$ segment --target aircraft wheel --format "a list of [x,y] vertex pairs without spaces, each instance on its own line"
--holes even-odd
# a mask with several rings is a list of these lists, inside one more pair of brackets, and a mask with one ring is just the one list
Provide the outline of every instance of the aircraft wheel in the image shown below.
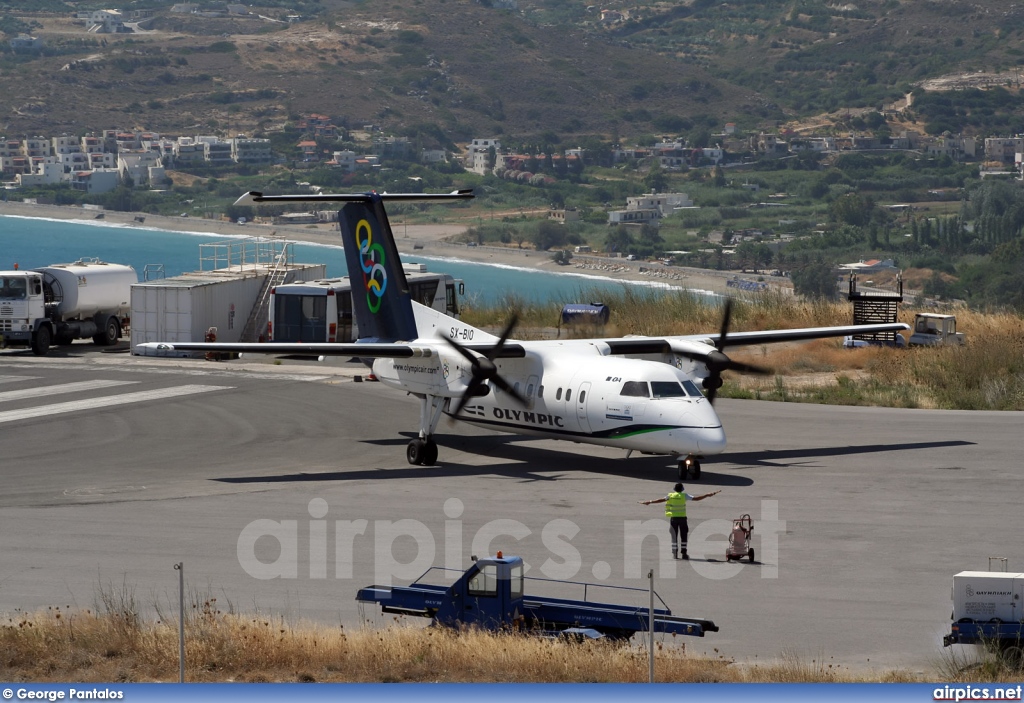
[[427,466],[431,466],[435,465],[438,457],[438,448],[436,443],[432,438],[425,440],[423,450],[421,463]]
[[701,475],[701,468],[699,460],[694,459],[690,467],[690,474],[693,480],[699,480]]
[[678,479],[681,483],[687,479],[687,473],[688,469],[685,460],[678,463]]
[[747,555],[750,562],[752,564],[755,560],[755,552],[753,548],[748,549],[748,555]]
[[407,462],[414,465],[421,465],[424,463],[425,443],[422,439],[416,439],[409,442],[407,446]]

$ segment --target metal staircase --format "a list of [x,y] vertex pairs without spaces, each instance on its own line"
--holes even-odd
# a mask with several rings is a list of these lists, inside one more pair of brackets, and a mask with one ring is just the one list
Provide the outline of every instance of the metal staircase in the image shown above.
[[[857,274],[850,274],[848,298],[853,304],[853,325],[898,322],[898,307],[903,299],[903,285],[901,273],[896,276],[897,287],[896,291],[875,290],[868,292],[857,290]],[[854,339],[867,341],[894,344],[896,332],[881,332],[872,334],[853,335]]]
[[242,332],[240,342],[257,342],[266,326],[269,316],[269,299],[271,290],[285,282],[288,271],[286,254],[283,250],[276,258],[273,268],[269,272],[259,293]]

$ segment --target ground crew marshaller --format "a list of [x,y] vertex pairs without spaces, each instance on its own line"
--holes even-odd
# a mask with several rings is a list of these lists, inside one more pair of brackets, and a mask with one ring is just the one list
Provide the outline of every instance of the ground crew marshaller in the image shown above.
[[684,492],[683,483],[676,483],[673,491],[666,496],[655,500],[639,501],[644,505],[666,503],[665,514],[669,519],[669,524],[672,543],[672,553],[674,559],[688,559],[687,547],[688,529],[686,514],[686,501],[699,501],[715,495],[722,491],[717,491],[699,496],[693,496]]

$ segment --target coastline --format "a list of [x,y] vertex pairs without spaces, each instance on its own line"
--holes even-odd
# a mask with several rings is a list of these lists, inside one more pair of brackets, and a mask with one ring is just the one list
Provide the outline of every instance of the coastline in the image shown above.
[[[773,288],[792,291],[790,280],[785,278],[683,267],[665,266],[659,262],[633,261],[594,256],[575,256],[568,266],[557,265],[548,253],[534,250],[492,246],[470,246],[445,240],[466,231],[465,225],[410,225],[392,221],[392,227],[398,247],[407,260],[418,255],[438,259],[454,259],[506,267],[547,271],[561,275],[574,274],[582,276],[653,283],[721,294],[731,292],[727,282],[735,277],[752,282],[761,278]],[[0,215],[61,220],[98,221],[115,226],[238,237],[277,236],[300,242],[323,245],[340,245],[336,224],[289,226],[247,223],[243,225],[226,221],[192,217],[176,217],[105,210],[95,211],[76,206],[44,205],[0,200]],[[145,218],[143,222],[136,221],[136,216]]]

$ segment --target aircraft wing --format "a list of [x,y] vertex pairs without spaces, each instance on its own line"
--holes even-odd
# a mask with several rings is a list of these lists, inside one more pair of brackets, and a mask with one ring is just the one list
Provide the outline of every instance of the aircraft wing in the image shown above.
[[[142,354],[159,355],[179,352],[205,352],[307,356],[340,356],[364,358],[396,358],[429,357],[437,355],[441,339],[437,340],[421,340],[405,343],[254,343],[189,342],[177,343],[153,342],[139,344],[137,348],[143,350]],[[523,358],[526,350],[518,342],[505,345],[494,358]],[[493,352],[494,343],[462,344],[466,348],[482,354]]]
[[[731,332],[727,335],[726,346],[754,345],[832,337],[842,337],[850,335],[905,331],[911,328],[903,322],[875,324],[741,332]],[[663,337],[629,337],[603,340],[608,346],[612,355],[655,353],[668,353],[673,351],[673,342],[702,342],[715,346],[720,336],[719,332],[705,335],[694,335]]]
[[366,358],[397,358],[426,357],[434,355],[436,351],[432,345],[418,345],[414,343],[360,344],[356,343],[224,343],[217,342],[203,343],[182,342],[177,343],[152,342],[139,344],[137,348],[156,355],[178,351],[187,352],[209,352],[253,354],[316,356],[344,356]]

